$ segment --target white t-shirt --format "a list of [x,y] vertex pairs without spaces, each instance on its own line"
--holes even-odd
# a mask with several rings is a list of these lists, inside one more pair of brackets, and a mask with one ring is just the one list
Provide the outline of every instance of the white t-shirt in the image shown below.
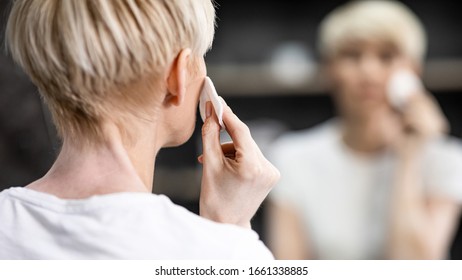
[[[384,257],[385,238],[390,209],[390,197],[397,159],[390,151],[368,157],[359,154],[348,148],[341,139],[340,125],[335,119],[309,130],[289,133],[277,140],[271,148],[269,158],[281,171],[281,180],[269,195],[276,201],[290,203],[298,210],[316,257],[320,259],[380,259]],[[431,143],[425,148],[422,165],[422,178],[428,195],[439,195],[448,196],[458,201],[462,201],[462,145],[453,138],[446,138]]]
[[181,207],[174,204],[165,196],[141,193],[119,193],[95,196],[87,199],[67,200],[26,188],[14,187],[0,192],[0,259],[162,259],[166,260],[177,259],[273,259],[272,254],[259,239],[257,232],[232,225],[215,223],[192,213]]

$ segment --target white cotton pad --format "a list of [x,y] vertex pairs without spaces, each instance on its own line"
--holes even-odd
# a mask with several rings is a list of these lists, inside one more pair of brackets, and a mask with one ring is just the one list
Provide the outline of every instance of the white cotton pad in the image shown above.
[[223,111],[223,104],[215,88],[213,83],[209,77],[206,77],[204,83],[201,93],[200,97],[199,108],[201,117],[204,122],[206,118],[206,102],[211,101],[214,110],[218,118],[219,123],[222,129],[224,128],[223,119],[222,121]]
[[423,85],[421,81],[418,76],[411,71],[402,69],[393,73],[388,83],[387,93],[390,102],[392,106],[398,109],[403,108],[411,96],[418,93],[423,92]]

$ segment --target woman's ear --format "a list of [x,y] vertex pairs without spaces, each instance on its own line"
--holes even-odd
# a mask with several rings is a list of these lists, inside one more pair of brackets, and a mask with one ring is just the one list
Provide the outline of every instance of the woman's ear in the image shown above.
[[172,105],[177,106],[181,105],[185,98],[187,82],[189,75],[189,69],[188,67],[191,56],[191,50],[188,48],[180,51],[176,58],[174,60],[167,75],[167,94],[164,101],[167,105]]

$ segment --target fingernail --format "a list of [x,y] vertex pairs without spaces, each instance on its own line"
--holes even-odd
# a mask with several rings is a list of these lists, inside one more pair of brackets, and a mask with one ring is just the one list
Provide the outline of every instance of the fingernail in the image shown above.
[[209,100],[206,104],[206,116],[207,118],[210,117],[212,112],[211,111],[212,107],[211,109],[211,103]]

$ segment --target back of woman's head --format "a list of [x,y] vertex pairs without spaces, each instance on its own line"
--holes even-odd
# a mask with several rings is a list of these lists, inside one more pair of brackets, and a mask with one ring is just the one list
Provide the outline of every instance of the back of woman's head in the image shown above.
[[153,88],[158,86],[163,74],[179,52],[185,48],[191,48],[194,55],[201,56],[211,47],[214,34],[215,11],[211,0],[36,0],[14,0],[7,26],[7,45],[14,60],[22,67],[39,89],[45,100],[49,105],[56,125],[61,135],[70,138],[81,137],[95,141],[102,141],[100,129],[102,121],[119,113],[141,111],[152,96],[136,90],[139,83],[149,81]]

